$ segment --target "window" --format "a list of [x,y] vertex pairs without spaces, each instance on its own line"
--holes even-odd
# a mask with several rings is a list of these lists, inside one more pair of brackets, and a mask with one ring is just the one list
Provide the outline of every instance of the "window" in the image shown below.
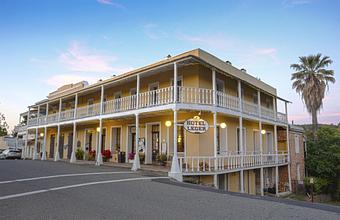
[[254,152],[260,152],[260,136],[259,138],[260,133],[259,130],[253,130],[253,140],[254,148]]
[[299,141],[299,136],[297,135],[295,135],[294,140],[295,149],[295,153],[300,153],[299,151],[300,149],[298,148],[300,148],[299,144],[300,146]]
[[257,93],[253,93],[253,102],[254,104],[258,104],[258,94]]
[[182,126],[177,126],[177,151],[180,152],[184,152],[184,127]]

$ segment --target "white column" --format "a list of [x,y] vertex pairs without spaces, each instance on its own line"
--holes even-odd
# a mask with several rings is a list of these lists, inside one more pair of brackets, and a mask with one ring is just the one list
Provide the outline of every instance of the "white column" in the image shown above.
[[76,93],[75,96],[75,103],[74,110],[74,114],[73,118],[76,119],[77,115],[77,111],[78,99],[78,93]]
[[35,134],[36,132],[35,137],[35,143],[33,152],[33,156],[32,159],[35,160],[37,159],[37,152],[38,138],[38,128],[36,128],[36,130]]
[[140,90],[140,76],[138,73],[137,78],[136,93],[136,109],[140,108],[139,107],[139,105],[140,99],[139,101],[140,96],[139,98]]
[[48,122],[47,120],[48,116],[49,108],[49,104],[47,101],[46,108],[46,125]]
[[26,128],[25,143],[24,149],[22,151],[22,158],[25,159],[26,159],[27,155],[27,151],[28,139],[28,130],[29,132],[28,128]]
[[238,80],[238,95],[239,105],[239,109],[242,113],[243,108],[242,101],[242,95],[241,82],[242,81]]
[[174,103],[178,102],[177,101],[177,91],[178,93],[177,86],[177,64],[178,63],[174,62],[174,86],[173,84],[174,92]]
[[273,97],[273,104],[274,118],[275,122],[277,118],[277,108],[276,101],[276,97]]
[[133,171],[138,171],[136,170],[140,169],[140,165],[139,150],[139,119],[139,115],[137,114],[135,114],[135,145],[135,154],[132,168],[130,169]]
[[28,149],[28,135],[29,131],[28,128],[29,124],[30,112],[30,107],[28,107],[28,112],[27,116],[26,129],[25,144],[23,158],[24,160],[27,157],[29,157],[28,152],[27,153]]
[[258,90],[257,93],[258,109],[259,117],[262,117],[261,107],[261,103],[260,90]]
[[177,147],[177,111],[178,110],[174,109],[174,129],[173,131],[174,135],[173,139],[174,138],[173,142],[174,146],[174,150],[173,157],[172,161],[171,170],[169,173],[169,176],[179,181],[183,181],[182,176],[179,165]]
[[[262,128],[262,123],[263,122],[259,121],[259,138],[260,150],[260,154],[261,166],[263,165],[263,147],[262,132],[261,134]],[[261,192],[261,196],[264,196],[264,190],[263,192],[264,186],[264,182],[263,171],[263,167],[260,168],[260,178],[261,184],[260,182]]]
[[75,163],[76,161],[75,150],[77,145],[77,141],[76,136],[77,138],[76,129],[76,122],[74,122],[73,125],[73,143],[71,156],[70,163]]
[[58,123],[57,130],[57,134],[56,141],[57,145],[56,143],[57,146],[55,150],[54,160],[55,162],[60,160],[59,150],[60,140],[60,126]]
[[40,105],[38,105],[37,116],[37,125],[39,125],[40,111]]
[[102,165],[103,163],[102,154],[101,152],[102,148],[101,150],[102,142],[102,119],[99,119],[99,132],[98,136],[99,135],[97,143],[98,143],[97,150],[97,157],[95,165],[98,166]]
[[217,104],[216,99],[217,96],[216,91],[217,93],[216,88],[216,72],[214,68],[212,71],[212,80],[213,96],[213,105],[216,105]]
[[276,192],[276,196],[278,196],[278,188],[279,180],[278,165],[277,167],[278,161],[278,150],[277,133],[277,126],[275,123],[274,128],[274,140],[275,156],[275,165],[276,163],[275,170],[275,180]]
[[58,117],[58,121],[60,121],[60,117],[62,108],[62,100],[60,97],[59,102],[59,108]]
[[[215,112],[213,112],[213,131],[214,135],[213,137],[214,151],[214,158],[215,156],[214,164],[214,168],[216,172],[218,170],[217,155],[218,151],[217,153],[217,143],[218,145],[217,140],[217,113]],[[217,175],[215,174],[213,178],[214,182],[214,187],[217,188],[218,188],[218,184]]]
[[45,125],[44,130],[44,137],[42,149],[42,155],[41,160],[46,160],[46,146],[47,132],[47,128]]
[[243,164],[244,154],[243,137],[243,118],[241,117],[239,117],[239,140],[240,146],[241,162],[240,179],[240,188],[241,188],[240,192],[243,193],[244,193],[244,179]]
[[289,189],[290,193],[292,191],[291,178],[291,171],[290,156],[290,148],[289,133],[289,126],[287,123],[286,131],[287,139],[286,143],[287,141],[287,149],[288,153],[287,151],[288,157],[287,155],[288,159],[287,157],[288,163],[288,168],[287,166],[288,172],[288,177]]
[[104,103],[103,104],[104,96],[104,87],[102,84],[101,88],[101,92],[100,105],[100,114],[103,114],[103,111],[104,107],[103,109],[104,105],[103,107]]

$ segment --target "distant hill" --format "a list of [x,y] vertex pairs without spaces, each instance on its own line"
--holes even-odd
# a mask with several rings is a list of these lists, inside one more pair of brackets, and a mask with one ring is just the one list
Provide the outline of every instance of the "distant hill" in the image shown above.
[[[335,128],[339,127],[339,125],[329,124],[318,124],[319,127],[328,127]],[[302,125],[296,125],[299,126],[303,127],[305,130],[311,130],[312,128],[312,124],[300,124]]]

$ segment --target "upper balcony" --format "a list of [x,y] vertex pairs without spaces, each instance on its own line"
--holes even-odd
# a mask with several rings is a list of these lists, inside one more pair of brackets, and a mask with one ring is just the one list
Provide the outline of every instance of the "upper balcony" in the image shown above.
[[162,88],[155,90],[140,93],[138,95],[132,95],[114,99],[79,107],[75,109],[64,110],[57,113],[49,114],[34,118],[28,119],[28,125],[31,126],[44,125],[84,118],[102,115],[114,114],[120,112],[126,112],[146,108],[178,103],[176,104],[187,104],[191,106],[200,105],[204,105],[229,110],[231,114],[236,113],[242,113],[246,116],[253,117],[260,119],[287,124],[287,119],[286,114],[274,111],[274,110],[239,98],[239,97],[228,94],[224,92],[203,88],[177,86],[177,98],[174,100],[174,87],[173,86]]

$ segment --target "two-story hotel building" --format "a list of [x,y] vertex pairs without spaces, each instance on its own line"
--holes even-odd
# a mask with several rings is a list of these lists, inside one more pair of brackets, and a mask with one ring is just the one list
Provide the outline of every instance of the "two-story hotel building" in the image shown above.
[[[224,190],[263,195],[267,191],[277,193],[291,191],[288,126],[287,121],[287,101],[277,96],[276,89],[249,74],[244,70],[237,69],[229,62],[225,62],[199,48],[160,61],[144,67],[89,85],[85,82],[67,85],[49,94],[47,98],[28,107],[27,133],[34,137],[33,146],[29,145],[30,141],[26,139],[24,157],[45,160],[49,158],[60,159],[69,159],[71,163],[76,161],[76,151],[81,150],[85,153],[83,159],[87,159],[89,154],[95,152],[97,165],[101,164],[103,150],[110,150],[112,161],[118,162],[115,156],[120,155],[119,162],[129,162],[130,157],[139,152],[145,156],[139,158],[146,164],[155,164],[159,154],[166,155],[169,166],[169,176],[181,181],[188,181],[211,185]],[[278,112],[278,102],[282,103],[284,112]],[[278,135],[287,137],[279,139]]]

